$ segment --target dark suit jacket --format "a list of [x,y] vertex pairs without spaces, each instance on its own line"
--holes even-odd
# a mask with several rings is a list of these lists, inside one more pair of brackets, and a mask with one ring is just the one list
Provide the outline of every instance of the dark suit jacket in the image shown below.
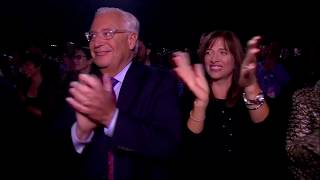
[[[170,158],[175,155],[180,141],[181,127],[181,116],[178,101],[177,86],[177,82],[173,74],[165,70],[161,70],[146,66],[133,62],[126,75],[122,85],[117,103],[119,109],[119,113],[113,136],[109,137],[104,134],[103,127],[97,129],[91,143],[87,145],[77,162],[81,164],[79,167],[81,172],[81,177],[85,177],[88,179],[107,179],[107,153],[111,148],[114,153],[115,179],[140,179],[168,179],[170,175],[168,162],[170,162]],[[71,125],[75,122],[74,113],[65,117],[72,117],[70,121],[65,118],[66,133],[68,137],[69,144],[71,144],[71,138],[70,131]]]

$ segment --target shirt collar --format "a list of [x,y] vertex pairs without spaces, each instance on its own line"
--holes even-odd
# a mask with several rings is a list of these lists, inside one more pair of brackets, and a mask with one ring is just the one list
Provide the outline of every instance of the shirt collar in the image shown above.
[[130,63],[123,68],[120,72],[113,77],[115,79],[121,83],[122,83],[124,79],[126,74],[132,63],[131,61]]

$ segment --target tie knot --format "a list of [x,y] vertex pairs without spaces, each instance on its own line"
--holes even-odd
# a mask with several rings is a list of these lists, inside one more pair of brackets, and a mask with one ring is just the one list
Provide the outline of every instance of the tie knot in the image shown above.
[[112,77],[111,76],[112,87],[114,87],[119,81],[116,79]]
[[112,89],[119,81],[118,80],[112,77],[105,75],[102,77],[102,80],[103,84],[107,83],[109,80],[110,78],[112,85]]

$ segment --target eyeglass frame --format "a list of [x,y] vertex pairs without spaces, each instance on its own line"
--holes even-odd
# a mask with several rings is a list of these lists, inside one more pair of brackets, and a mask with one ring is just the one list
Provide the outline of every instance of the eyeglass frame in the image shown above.
[[[85,32],[85,36],[88,42],[90,42],[97,37],[97,34],[102,33],[103,38],[106,40],[114,39],[112,38],[116,35],[114,34],[121,33],[130,33],[132,32],[127,30],[111,29],[105,29],[101,32],[96,32],[88,31],[90,32]],[[109,38],[108,36],[107,38],[108,35],[105,35],[105,33],[109,33]],[[89,36],[95,36],[93,37],[89,38],[91,37]]]

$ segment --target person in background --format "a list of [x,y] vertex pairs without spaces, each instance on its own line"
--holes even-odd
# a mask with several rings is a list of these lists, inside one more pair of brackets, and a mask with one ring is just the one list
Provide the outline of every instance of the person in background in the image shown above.
[[92,71],[91,70],[92,59],[89,48],[85,47],[76,47],[74,51],[75,51],[73,56],[72,59],[74,63],[74,70],[79,73],[83,73],[88,74]]
[[268,97],[273,99],[277,98],[282,95],[285,91],[289,83],[290,79],[290,77],[287,71],[283,65],[279,63],[280,55],[281,47],[280,49],[280,45],[278,42],[274,41],[275,42],[271,42],[268,46],[266,46],[264,50],[265,52],[263,56],[261,61],[257,64],[257,74],[258,82],[261,87],[261,89],[265,92]]
[[310,75],[307,81],[312,85],[307,85],[295,91],[292,97],[292,106],[290,112],[288,126],[286,133],[286,150],[289,162],[288,165],[288,169],[293,179],[320,179],[320,74],[318,70],[319,65],[318,54],[319,44],[317,45],[313,45],[308,51],[308,57],[304,60],[306,71],[313,72],[311,77]]
[[73,69],[68,72],[65,77],[62,81],[61,84],[62,84],[61,93],[63,98],[63,102],[64,102],[64,98],[68,96],[68,91],[70,82],[78,80],[79,73],[80,74],[88,74],[92,72],[92,57],[89,48],[85,47],[77,46],[75,46],[72,54],[70,59],[71,59],[73,65]]
[[293,104],[292,109],[289,120],[289,124],[287,134],[287,144],[286,149],[288,154],[289,162],[289,170],[291,174],[294,179],[320,179],[320,79],[314,87],[303,88],[295,92],[293,96]]
[[20,96],[23,102],[25,102],[27,112],[28,112],[30,119],[31,117],[34,121],[38,119],[38,120],[42,118],[42,111],[41,107],[42,103],[41,96],[42,90],[43,74],[41,68],[42,65],[44,60],[43,59],[40,54],[35,54],[27,53],[23,56],[22,69],[26,79],[26,81],[22,80],[23,81],[19,84],[24,84],[19,87],[18,88],[20,92]]

